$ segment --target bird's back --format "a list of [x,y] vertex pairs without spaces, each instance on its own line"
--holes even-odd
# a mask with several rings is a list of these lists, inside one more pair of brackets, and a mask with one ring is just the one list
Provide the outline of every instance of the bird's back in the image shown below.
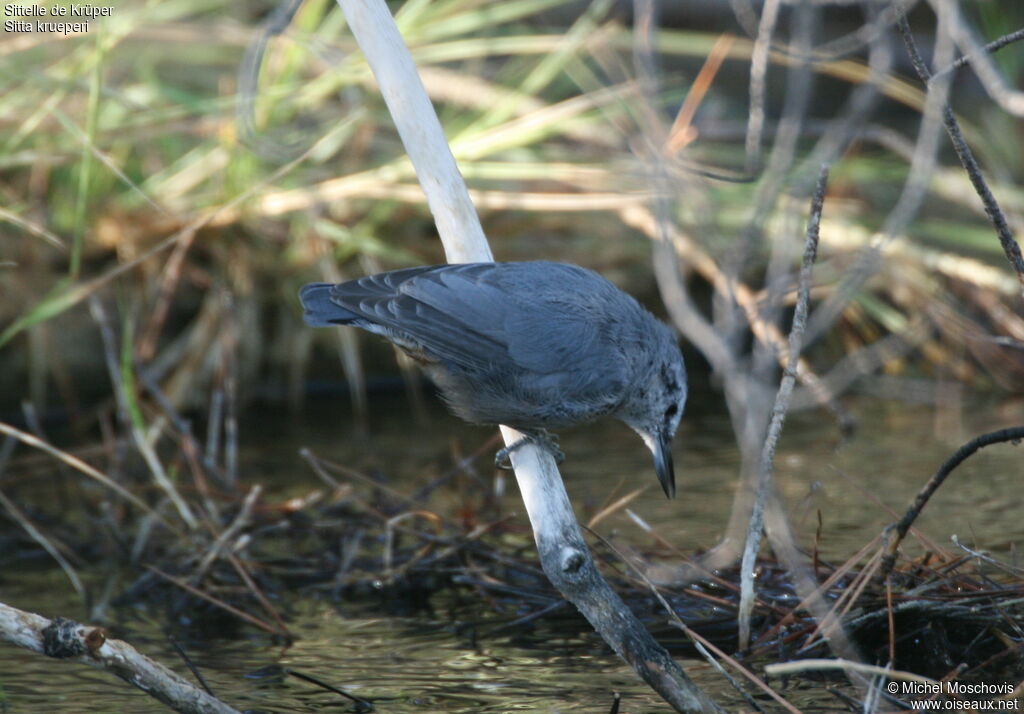
[[454,264],[413,268],[374,275],[335,285],[315,284],[304,287],[301,294],[308,324],[350,324],[384,335],[425,364],[455,412],[467,420],[480,423],[501,423],[528,428],[553,428],[583,422],[613,411],[624,396],[636,358],[664,328],[632,298],[592,271],[564,263],[539,262]]

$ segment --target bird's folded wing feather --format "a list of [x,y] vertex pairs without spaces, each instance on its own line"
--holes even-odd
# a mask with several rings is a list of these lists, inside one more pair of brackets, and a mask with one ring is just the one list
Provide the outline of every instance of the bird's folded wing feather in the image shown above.
[[[566,272],[538,270],[541,284],[510,287],[508,272],[497,271],[492,263],[421,267],[370,276],[338,286],[330,297],[338,305],[394,331],[407,335],[433,356],[462,367],[480,370],[506,362],[539,374],[575,373],[578,379],[593,380],[607,388],[623,378],[619,361],[609,360],[607,352],[590,349],[599,337],[599,325],[581,309],[574,309],[571,301],[551,299],[545,296],[571,294],[575,273],[566,265]],[[524,272],[523,279],[534,276]]]

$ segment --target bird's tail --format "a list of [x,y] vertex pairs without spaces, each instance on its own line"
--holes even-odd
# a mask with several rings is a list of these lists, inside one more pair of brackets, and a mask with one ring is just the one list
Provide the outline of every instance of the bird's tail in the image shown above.
[[310,283],[300,289],[299,296],[304,308],[304,320],[307,325],[314,327],[324,327],[347,324],[359,319],[356,314],[338,305],[330,299],[333,285],[328,283]]

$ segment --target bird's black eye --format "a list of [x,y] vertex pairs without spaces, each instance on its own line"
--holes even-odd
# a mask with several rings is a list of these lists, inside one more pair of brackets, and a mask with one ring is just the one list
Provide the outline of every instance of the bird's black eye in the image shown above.
[[678,410],[678,406],[675,404],[671,404],[668,408],[665,413],[664,417],[666,422],[672,419],[676,414]]

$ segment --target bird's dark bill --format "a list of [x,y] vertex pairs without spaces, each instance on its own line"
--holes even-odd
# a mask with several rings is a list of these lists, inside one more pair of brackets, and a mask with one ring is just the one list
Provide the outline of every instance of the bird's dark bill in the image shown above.
[[657,441],[654,456],[656,473],[665,493],[668,498],[674,498],[675,494],[675,486],[674,471],[671,447],[671,440],[664,436],[660,436]]

